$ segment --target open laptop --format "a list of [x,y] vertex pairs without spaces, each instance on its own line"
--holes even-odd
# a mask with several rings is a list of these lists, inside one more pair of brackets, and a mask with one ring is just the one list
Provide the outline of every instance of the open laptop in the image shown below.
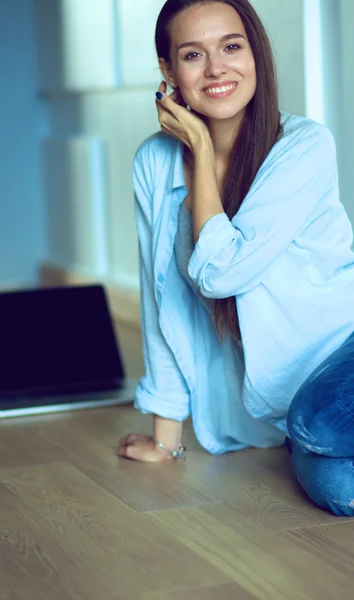
[[126,378],[122,359],[112,322],[104,289],[101,285],[47,288],[0,293],[0,418],[55,412],[116,405],[133,402],[136,383]]

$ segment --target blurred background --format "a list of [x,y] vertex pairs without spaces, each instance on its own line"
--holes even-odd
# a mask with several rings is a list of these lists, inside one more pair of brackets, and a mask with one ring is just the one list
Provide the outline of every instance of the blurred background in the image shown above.
[[[164,0],[0,0],[0,67],[1,83],[0,110],[0,287],[6,289],[52,282],[98,280],[105,282],[115,298],[116,317],[133,321],[138,319],[138,258],[132,186],[132,158],[140,142],[158,129],[154,94],[161,80],[154,48],[154,27]],[[273,44],[278,68],[282,109],[319,120],[331,129],[337,142],[341,198],[354,224],[354,35],[354,0],[252,0],[267,28]]]

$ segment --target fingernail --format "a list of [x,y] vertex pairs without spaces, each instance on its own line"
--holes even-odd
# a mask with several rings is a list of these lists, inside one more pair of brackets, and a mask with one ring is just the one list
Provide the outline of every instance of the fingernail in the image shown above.
[[156,95],[157,99],[161,100],[163,96],[164,95],[160,92],[156,92]]

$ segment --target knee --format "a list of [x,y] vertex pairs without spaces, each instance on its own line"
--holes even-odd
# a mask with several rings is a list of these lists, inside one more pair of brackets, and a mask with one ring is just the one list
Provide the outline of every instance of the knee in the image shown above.
[[299,482],[306,493],[316,505],[325,510],[330,511],[337,516],[354,517],[354,460],[347,458],[336,458],[321,456],[310,453],[304,453],[298,445],[294,444],[292,457],[295,474]]
[[345,374],[341,371],[341,377],[329,362],[313,372],[299,389],[293,399],[289,409],[287,421],[290,438],[304,449],[317,454],[335,457],[354,457],[354,416],[353,411],[348,410],[348,403],[354,404],[354,380],[351,374],[344,379]]
[[320,401],[321,391],[319,388],[318,374],[314,373],[304,383],[297,392],[292,401],[288,412],[287,423],[289,434],[292,440],[307,451],[322,455],[330,455],[333,447],[325,441],[328,440],[327,421],[321,409]]

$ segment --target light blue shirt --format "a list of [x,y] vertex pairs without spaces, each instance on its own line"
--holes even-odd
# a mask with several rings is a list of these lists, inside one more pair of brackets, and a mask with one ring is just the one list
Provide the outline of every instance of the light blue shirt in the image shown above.
[[191,414],[197,439],[210,452],[221,453],[250,446],[265,447],[281,444],[287,432],[286,419],[289,406],[298,388],[316,367],[342,344],[354,329],[354,255],[351,249],[353,238],[352,228],[344,208],[339,199],[335,143],[332,135],[325,127],[311,120],[282,113],[284,134],[267,156],[238,212],[231,221],[224,213],[214,216],[203,227],[188,266],[189,275],[204,297],[216,299],[235,296],[243,345],[238,347],[229,335],[223,343],[218,340],[213,320],[177,267],[174,250],[179,208],[187,193],[183,170],[183,143],[160,131],[142,143],[134,157],[133,176],[140,259],[141,311],[145,373],[137,388],[135,406],[144,413],[152,413],[182,422]]

